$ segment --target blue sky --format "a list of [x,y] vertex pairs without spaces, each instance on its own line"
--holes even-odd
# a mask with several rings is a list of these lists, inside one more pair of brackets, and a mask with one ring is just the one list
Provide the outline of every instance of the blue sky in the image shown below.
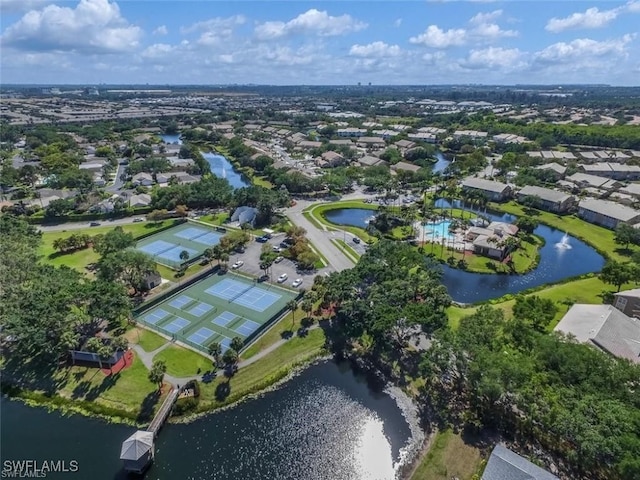
[[617,85],[638,85],[640,76],[640,0],[587,2],[575,1],[317,1],[177,1],[90,0],[68,1],[30,0],[0,0],[0,80],[4,83],[59,83],[220,84],[243,83],[272,84],[439,84],[462,83],[495,84],[535,83],[539,84],[606,83]]

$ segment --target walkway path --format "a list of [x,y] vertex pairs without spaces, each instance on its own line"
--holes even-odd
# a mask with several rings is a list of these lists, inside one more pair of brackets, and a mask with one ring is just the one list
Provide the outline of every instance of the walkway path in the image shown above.
[[[283,338],[275,342],[266,348],[262,350],[248,359],[240,361],[237,366],[240,369],[250,365],[264,357],[280,347],[296,335],[288,339]],[[140,345],[135,344],[131,346],[147,369],[151,370],[153,359],[157,354],[174,343],[168,342],[157,349],[150,352],[145,351]],[[202,375],[189,376],[185,377],[176,377],[165,373],[164,379],[173,386],[182,385],[192,380],[202,380]],[[216,377],[225,374],[223,369],[216,371]],[[308,331],[321,327],[316,323],[309,328]],[[205,357],[209,358],[208,356],[201,353]]]

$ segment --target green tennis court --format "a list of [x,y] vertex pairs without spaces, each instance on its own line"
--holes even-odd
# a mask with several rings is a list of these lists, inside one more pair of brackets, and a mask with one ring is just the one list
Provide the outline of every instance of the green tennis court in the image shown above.
[[179,255],[185,250],[189,255],[189,262],[202,257],[204,250],[218,244],[224,233],[213,227],[203,224],[191,222],[187,222],[182,224],[154,234],[137,242],[136,249],[148,254],[153,257],[156,262],[172,268],[178,268],[183,262]]
[[236,336],[245,339],[252,337],[275,318],[288,308],[287,304],[300,293],[268,283],[257,283],[256,280],[232,273],[215,273],[173,294],[148,308],[143,308],[136,316],[136,321],[204,352],[213,341],[221,344],[223,351],[228,348],[232,338]]

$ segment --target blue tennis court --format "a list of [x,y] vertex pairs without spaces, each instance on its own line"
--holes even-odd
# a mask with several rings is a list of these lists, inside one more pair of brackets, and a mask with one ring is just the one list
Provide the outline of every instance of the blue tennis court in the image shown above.
[[219,315],[212,320],[212,323],[224,327],[237,317],[238,316],[228,311],[224,311]]
[[201,302],[199,303],[189,310],[186,312],[188,313],[195,316],[199,317],[215,308],[213,306],[206,303]]
[[143,246],[139,246],[138,249],[150,255],[154,256],[164,251],[167,251],[177,246],[175,243],[171,243],[163,240],[157,240]]
[[171,333],[174,333],[189,325],[190,323],[189,321],[180,317],[179,317],[175,319],[170,323],[162,327],[165,330]]
[[226,337],[223,337],[223,339],[219,341],[223,351],[228,350],[226,349],[230,348],[231,339]]
[[191,239],[192,241],[209,246],[217,245],[222,235],[212,232],[208,232],[203,235]]
[[225,279],[220,282],[209,287],[204,291],[207,293],[256,311],[261,312],[267,309],[279,300],[282,296],[272,292],[267,291],[258,285],[248,284],[231,279]]
[[180,257],[182,251],[186,251],[189,255],[189,258],[191,258],[198,253],[197,251],[183,246],[178,245],[168,250],[156,255],[161,258],[175,262],[182,262],[182,259]]
[[202,327],[188,337],[189,341],[196,343],[203,346],[205,341],[211,337],[214,333],[213,331],[205,327]]
[[169,302],[169,305],[175,308],[181,309],[183,306],[188,304],[194,301],[195,300],[190,297],[185,295],[182,295],[174,299]]
[[203,235],[210,233],[206,230],[201,228],[193,227],[189,227],[173,234],[180,238],[191,240]]
[[257,330],[260,326],[259,324],[250,320],[245,320],[242,324],[234,328],[234,331],[243,336],[247,337]]
[[170,313],[160,308],[158,309],[153,311],[147,314],[143,317],[144,321],[154,325],[158,322],[170,315]]

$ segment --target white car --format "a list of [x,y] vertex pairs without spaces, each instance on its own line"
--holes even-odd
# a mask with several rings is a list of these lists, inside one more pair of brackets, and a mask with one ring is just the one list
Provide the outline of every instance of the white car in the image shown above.
[[238,260],[232,265],[232,269],[237,269],[243,266],[244,262],[240,260]]
[[273,247],[273,251],[277,253],[283,252],[281,251],[284,250],[280,247],[276,245],[274,246]]
[[133,221],[135,223],[143,222],[144,220],[145,219],[141,218],[137,217],[139,218],[134,218]]
[[282,283],[286,281],[288,277],[289,276],[285,273],[284,273],[280,275],[277,280],[278,283]]
[[274,261],[275,263],[279,263],[284,260],[284,257],[283,256],[280,256],[276,257]]
[[301,278],[299,278],[292,282],[292,287],[296,288],[300,286],[303,282],[303,279]]

